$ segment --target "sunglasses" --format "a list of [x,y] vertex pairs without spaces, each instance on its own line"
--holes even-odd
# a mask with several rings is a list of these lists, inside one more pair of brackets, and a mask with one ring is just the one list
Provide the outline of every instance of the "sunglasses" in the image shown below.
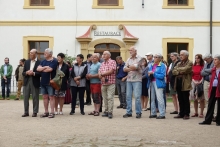
[[158,58],[160,57],[154,56],[154,58]]

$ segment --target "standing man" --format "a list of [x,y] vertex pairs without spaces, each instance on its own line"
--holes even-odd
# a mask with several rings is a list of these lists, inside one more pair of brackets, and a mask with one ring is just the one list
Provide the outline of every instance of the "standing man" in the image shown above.
[[[91,97],[90,84],[90,80],[86,80],[86,102],[83,104],[87,105],[91,105]],[[88,54],[87,57],[87,61],[86,61],[83,63],[87,65],[87,70],[89,74],[90,70],[90,66],[92,65],[92,54]]]
[[151,68],[151,67],[154,62],[153,57],[153,53],[152,52],[148,52],[145,56],[147,57],[148,63],[148,67]]
[[7,96],[6,94],[7,100],[10,100],[9,96],[10,92],[11,74],[12,76],[13,69],[12,65],[9,64],[9,59],[7,56],[4,60],[5,64],[1,66],[0,72],[1,76],[1,80],[2,92],[2,96],[1,100],[5,100],[5,84],[7,87]]
[[89,115],[99,116],[99,113],[102,100],[100,99],[102,99],[101,92],[101,81],[100,81],[98,72],[101,64],[98,60],[99,60],[99,55],[95,53],[94,53],[92,57],[93,64],[91,65],[89,74],[86,75],[86,78],[90,80],[90,84],[91,92],[93,100],[94,106],[94,111],[89,113]]
[[124,71],[128,73],[127,78],[126,93],[127,111],[125,115],[123,115],[124,118],[131,117],[132,117],[132,95],[134,95],[135,99],[136,118],[141,118],[141,110],[142,112],[141,103],[142,85],[142,69],[140,65],[139,67],[139,62],[142,60],[141,56],[137,55],[137,49],[133,46],[129,49],[130,55],[131,57],[127,60],[125,65],[124,67]]
[[15,72],[15,76],[17,83],[17,87],[18,87],[17,91],[17,95],[15,99],[15,100],[19,100],[20,98],[21,93],[21,89],[23,85],[23,75],[22,75],[24,67],[24,63],[26,60],[25,59],[21,59],[19,62],[19,64]]
[[117,63],[117,67],[116,82],[117,89],[119,98],[120,104],[117,108],[119,109],[120,108],[126,109],[127,106],[126,101],[126,85],[127,73],[123,70],[125,65],[124,60],[123,62],[122,57],[118,56],[116,58]]
[[[44,54],[45,60],[43,60],[40,64],[37,69],[38,72],[41,72],[41,92],[43,96],[44,107],[45,109],[45,113],[40,116],[43,117],[54,118],[55,116],[54,112],[55,104],[55,97],[54,99],[55,92],[54,88],[51,86],[50,85],[50,79],[52,79],[55,77],[56,73],[56,71],[58,63],[56,59],[54,58],[53,57],[53,52],[50,48],[46,48]],[[51,112],[49,115],[48,107],[50,101],[51,111]]]
[[176,77],[174,86],[174,90],[177,91],[178,98],[179,102],[179,107],[180,111],[178,115],[173,118],[182,118],[185,120],[189,119],[190,113],[190,112],[189,93],[192,88],[192,84],[191,86],[192,80],[192,70],[193,62],[188,59],[189,55],[188,51],[184,50],[181,50],[180,53],[180,59],[182,61],[178,63],[174,68],[172,72]]
[[104,100],[105,108],[104,115],[103,113],[102,117],[108,117],[110,120],[113,116],[113,107],[114,103],[115,85],[115,78],[116,62],[109,57],[111,57],[111,53],[108,51],[104,51],[103,53],[103,57],[104,61],[101,65],[99,71],[99,77],[101,80],[101,85],[102,96]]
[[24,76],[24,113],[22,116],[22,117],[26,117],[29,116],[29,102],[30,94],[32,95],[33,103],[33,113],[32,117],[37,117],[37,113],[39,112],[39,94],[40,80],[41,74],[37,71],[37,67],[40,65],[40,61],[37,58],[37,51],[36,49],[32,49],[30,52],[30,59],[25,62],[23,71],[22,75]]
[[212,55],[208,53],[209,54],[205,54],[203,58],[205,59],[203,60],[207,62],[206,63],[204,66],[203,70],[201,72],[202,77],[203,75],[204,82],[203,87],[204,85],[203,89],[204,87],[204,96],[207,103],[209,99],[209,97],[208,96],[210,84],[211,74],[212,68],[214,67],[214,63],[213,60]]

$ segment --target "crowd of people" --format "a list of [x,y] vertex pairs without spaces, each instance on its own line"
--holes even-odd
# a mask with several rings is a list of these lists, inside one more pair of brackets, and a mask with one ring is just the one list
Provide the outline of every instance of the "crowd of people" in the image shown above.
[[[20,100],[21,88],[23,85],[24,105],[24,113],[22,117],[29,117],[29,99],[31,94],[33,99],[33,112],[32,117],[36,117],[39,110],[39,100],[40,88],[43,99],[44,112],[40,117],[54,118],[58,114],[63,115],[63,103],[71,103],[71,108],[70,115],[74,115],[76,106],[80,105],[80,113],[85,116],[84,105],[91,105],[93,99],[94,110],[87,115],[99,116],[102,111],[102,104],[104,101],[104,111],[101,117],[113,118],[113,112],[115,89],[117,88],[120,105],[116,107],[119,109],[126,109],[126,113],[122,116],[125,118],[132,117],[132,99],[134,96],[136,118],[141,118],[143,111],[151,110],[149,118],[166,119],[166,100],[169,93],[173,98],[174,111],[169,114],[176,114],[175,119],[180,119],[187,120],[193,117],[205,118],[204,122],[198,123],[201,125],[209,125],[214,120],[217,126],[220,126],[220,55],[216,54],[213,58],[211,54],[200,55],[202,54],[196,54],[194,63],[189,60],[189,52],[185,50],[181,50],[179,54],[175,52],[170,53],[171,65],[164,61],[163,56],[159,53],[154,54],[149,51],[144,58],[137,54],[137,50],[134,46],[129,49],[130,56],[125,63],[119,55],[115,60],[111,59],[111,53],[108,51],[104,51],[101,57],[99,53],[87,54],[87,60],[83,63],[84,57],[81,53],[76,56],[76,62],[72,64],[64,61],[65,57],[64,53],[59,53],[57,57],[53,57],[53,53],[51,49],[45,49],[44,56],[46,60],[39,61],[37,57],[37,50],[33,48],[30,52],[30,60],[21,59],[15,73],[18,88],[15,100]],[[10,89],[10,83],[13,69],[9,62],[9,58],[5,58],[5,64],[1,66],[0,72],[1,76],[2,96],[2,100],[9,99]],[[56,74],[59,70],[63,72],[62,83],[59,90],[55,90],[50,84],[50,80],[54,78]],[[193,101],[194,107],[194,112],[190,117],[190,102]],[[216,117],[214,113],[217,100],[217,106]],[[207,112],[204,116],[204,108],[207,107]],[[86,100],[84,103],[84,93],[86,93]],[[5,88],[8,90],[5,96]]]

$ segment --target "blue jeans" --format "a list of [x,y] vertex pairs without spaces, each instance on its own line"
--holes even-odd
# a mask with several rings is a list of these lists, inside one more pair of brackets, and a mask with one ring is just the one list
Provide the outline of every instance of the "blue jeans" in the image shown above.
[[5,98],[5,85],[7,90],[6,96],[8,99],[10,92],[10,90],[11,78],[7,78],[7,82],[6,83],[5,79],[2,78],[1,80],[2,92],[2,98]]
[[132,92],[133,92],[135,99],[135,106],[136,114],[141,114],[142,109],[141,106],[141,102],[142,86],[142,82],[131,82],[127,81],[126,88],[126,94],[127,110],[127,114],[132,114]]
[[156,109],[156,105],[155,101],[157,97],[157,99],[159,112],[160,112],[160,116],[165,116],[165,103],[163,94],[163,90],[165,89],[161,88],[157,88],[156,82],[154,82],[156,81],[152,82],[150,87],[151,89],[151,115],[157,115]]

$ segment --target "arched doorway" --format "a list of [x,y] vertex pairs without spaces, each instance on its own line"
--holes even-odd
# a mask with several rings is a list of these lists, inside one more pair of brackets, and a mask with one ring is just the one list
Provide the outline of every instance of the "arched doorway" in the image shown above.
[[102,55],[104,51],[109,51],[111,54],[111,59],[115,60],[117,56],[120,56],[120,46],[116,44],[112,43],[103,43],[95,45],[94,49],[95,48],[94,52],[96,53],[100,53]]

